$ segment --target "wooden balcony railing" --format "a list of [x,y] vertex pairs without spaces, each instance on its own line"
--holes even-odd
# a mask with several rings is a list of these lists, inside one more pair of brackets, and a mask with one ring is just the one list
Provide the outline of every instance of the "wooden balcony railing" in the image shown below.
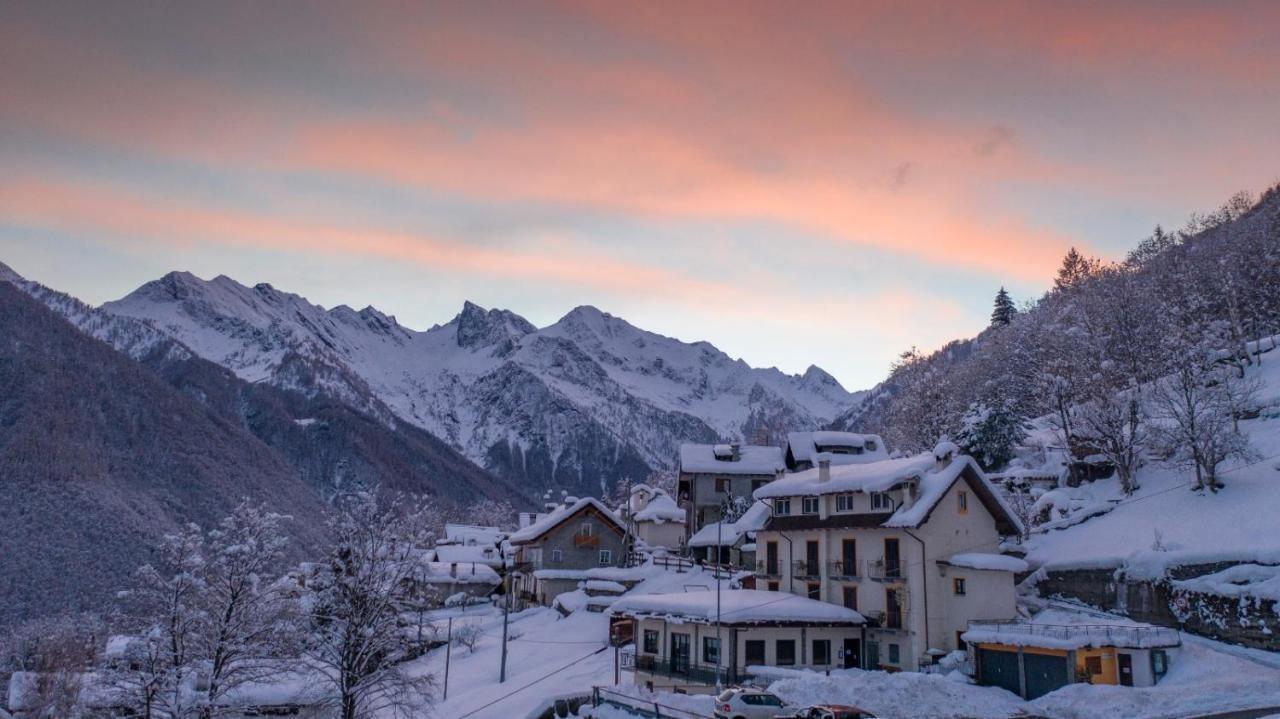
[[600,540],[598,535],[592,534],[584,534],[581,533],[573,535],[573,543],[576,548],[595,548],[599,546]]

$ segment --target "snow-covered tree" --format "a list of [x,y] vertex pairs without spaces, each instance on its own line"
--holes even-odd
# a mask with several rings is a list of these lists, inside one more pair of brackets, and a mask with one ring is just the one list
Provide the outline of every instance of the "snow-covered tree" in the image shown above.
[[513,530],[516,525],[517,510],[511,503],[505,500],[483,499],[467,506],[460,515],[466,523],[484,526],[494,526],[502,529]]
[[401,631],[399,598],[405,585],[411,581],[422,550],[433,537],[424,525],[422,508],[411,507],[398,497],[382,504],[371,494],[353,498],[336,513],[328,526],[334,541],[317,585],[311,608],[311,627],[306,640],[308,656],[330,682],[341,719],[355,719],[381,712],[400,714],[411,708],[431,704],[433,677],[408,671],[403,662],[414,652]]
[[1001,287],[996,295],[990,325],[991,327],[1006,326],[1012,322],[1014,316],[1017,312],[1017,309],[1005,288]]
[[1013,458],[1015,449],[1026,435],[1025,421],[1005,403],[988,404],[981,402],[972,404],[961,420],[961,427],[955,436],[956,443],[965,453],[975,458],[987,471],[1004,467]]

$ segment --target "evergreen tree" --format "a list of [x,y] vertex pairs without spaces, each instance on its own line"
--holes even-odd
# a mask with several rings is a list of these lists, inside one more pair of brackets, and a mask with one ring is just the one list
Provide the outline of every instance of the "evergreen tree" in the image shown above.
[[1005,288],[1001,287],[995,298],[993,311],[991,317],[991,327],[1001,326],[1010,324],[1017,310],[1014,304]]
[[1075,247],[1071,247],[1063,260],[1055,280],[1055,289],[1059,291],[1066,291],[1074,288],[1081,284],[1100,269],[1100,264],[1097,259],[1087,258],[1078,252]]
[[1026,437],[1025,421],[1004,402],[993,406],[979,402],[971,405],[963,417],[961,429],[956,436],[956,442],[965,453],[973,457],[988,471],[1003,468],[1014,456],[1015,447]]

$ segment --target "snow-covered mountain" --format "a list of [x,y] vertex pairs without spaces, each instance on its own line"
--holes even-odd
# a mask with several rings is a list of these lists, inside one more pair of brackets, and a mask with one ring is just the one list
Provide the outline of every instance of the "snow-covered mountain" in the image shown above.
[[645,331],[591,306],[578,307],[547,328],[538,328],[517,314],[467,303],[453,320],[425,331],[410,330],[376,309],[324,308],[264,283],[250,288],[224,276],[206,281],[184,272],[173,272],[100,309],[108,315],[141,319],[203,357],[229,368],[243,379],[336,396],[366,411],[385,406],[394,416],[383,419],[410,423],[439,436],[478,463],[533,490],[551,486],[595,490],[626,475],[638,478],[652,469],[671,467],[679,441],[741,437],[749,441],[777,442],[787,430],[821,427],[853,404],[857,397],[816,366],[801,375],[751,367],[704,342],[687,343]]

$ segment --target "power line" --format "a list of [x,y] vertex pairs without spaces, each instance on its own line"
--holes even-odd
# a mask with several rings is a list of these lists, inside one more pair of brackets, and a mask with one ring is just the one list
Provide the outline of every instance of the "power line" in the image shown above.
[[544,680],[569,668],[590,657],[605,651],[609,647],[605,646],[595,651],[585,655],[524,685],[485,704],[469,712],[458,717],[458,719],[466,719],[491,706],[505,700],[518,693]]

